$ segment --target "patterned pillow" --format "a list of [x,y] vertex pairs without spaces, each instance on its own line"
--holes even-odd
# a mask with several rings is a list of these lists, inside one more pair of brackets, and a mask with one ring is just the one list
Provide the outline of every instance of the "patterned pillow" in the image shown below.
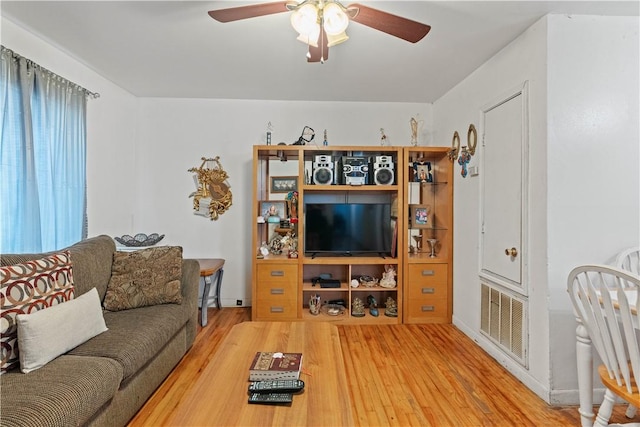
[[0,351],[1,355],[0,368],[0,375],[19,364],[19,355],[16,316],[20,314],[28,314],[73,299],[75,294],[70,254],[69,250],[43,258],[0,268]]
[[182,248],[177,246],[165,246],[129,252],[115,252],[112,267],[112,274],[106,292],[103,303],[104,308],[111,311],[116,311],[167,303],[182,303],[181,287]]

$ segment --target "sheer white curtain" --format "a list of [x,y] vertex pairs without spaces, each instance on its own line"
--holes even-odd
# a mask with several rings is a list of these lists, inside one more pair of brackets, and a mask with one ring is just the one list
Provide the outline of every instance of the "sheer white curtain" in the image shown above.
[[86,237],[86,103],[89,92],[7,49],[1,46],[0,75],[0,116],[1,120],[0,161],[0,253],[18,253],[56,250],[76,242]]

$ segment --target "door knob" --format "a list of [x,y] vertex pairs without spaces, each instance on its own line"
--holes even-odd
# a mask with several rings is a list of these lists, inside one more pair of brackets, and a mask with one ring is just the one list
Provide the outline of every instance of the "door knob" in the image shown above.
[[513,257],[516,257],[518,254],[517,248],[513,247],[510,249],[505,249],[505,255]]

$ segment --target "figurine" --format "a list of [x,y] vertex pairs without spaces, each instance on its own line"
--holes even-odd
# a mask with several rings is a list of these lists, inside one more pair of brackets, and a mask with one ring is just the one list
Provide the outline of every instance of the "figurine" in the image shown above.
[[392,317],[396,317],[398,316],[397,309],[397,303],[390,297],[388,297],[385,304],[385,316]]
[[377,301],[373,295],[369,295],[367,298],[368,305],[369,303],[370,314],[375,317],[378,317],[379,313],[377,307]]
[[381,137],[380,140],[380,144],[381,146],[385,146],[387,141],[387,137],[385,133],[384,128],[380,128]]
[[321,301],[321,299],[319,295],[313,295],[310,297],[309,304],[309,309],[311,314],[314,315],[318,315],[320,311]]
[[273,128],[272,124],[269,120],[267,127],[266,138],[266,145],[271,145],[271,139]]
[[395,288],[396,286],[396,282],[395,278],[396,274],[394,267],[390,265],[386,266],[385,267],[385,271],[382,275],[382,278],[379,283],[381,287],[390,288]]
[[352,306],[352,316],[357,317],[364,317],[365,315],[364,309],[364,305],[361,299],[357,297],[353,299]]

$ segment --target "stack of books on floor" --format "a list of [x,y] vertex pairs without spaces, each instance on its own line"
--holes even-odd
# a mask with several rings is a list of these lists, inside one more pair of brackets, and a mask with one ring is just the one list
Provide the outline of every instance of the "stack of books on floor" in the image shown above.
[[302,353],[263,352],[257,352],[252,362],[249,372],[249,379],[250,383],[248,389],[249,396],[248,403],[288,405],[292,403],[293,395],[300,393],[304,390],[304,382],[299,379],[302,363]]

